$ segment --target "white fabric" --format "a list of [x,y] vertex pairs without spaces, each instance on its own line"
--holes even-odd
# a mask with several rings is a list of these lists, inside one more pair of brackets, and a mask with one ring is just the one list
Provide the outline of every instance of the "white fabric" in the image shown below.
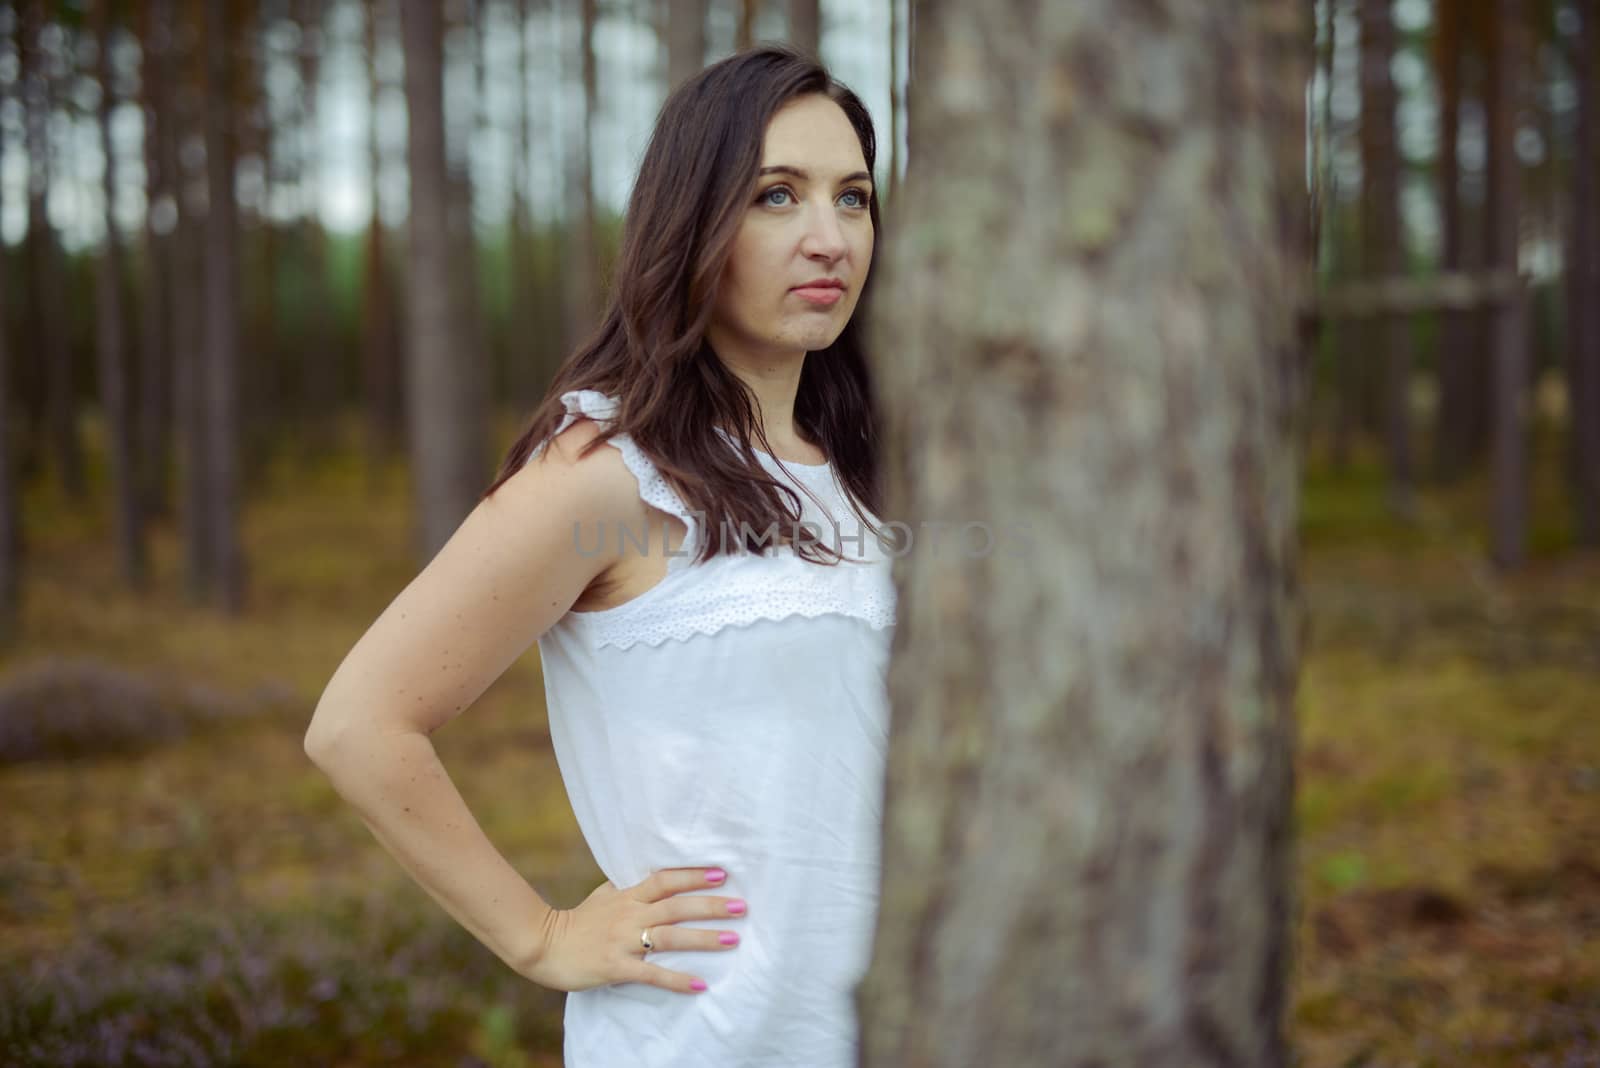
[[[554,751],[576,818],[599,868],[615,887],[633,886],[661,867],[723,866],[727,882],[695,893],[743,897],[750,905],[745,917],[683,922],[678,926],[736,930],[742,942],[730,950],[651,952],[650,962],[705,978],[706,992],[683,994],[638,982],[569,993],[565,1002],[565,1068],[676,1068],[680,1066],[854,1068],[858,1038],[853,992],[868,963],[878,900],[881,813],[888,724],[886,674],[894,617],[891,560],[848,504],[830,465],[786,465],[795,478],[786,479],[774,457],[758,453],[768,470],[800,491],[805,518],[856,562],[813,565],[786,548],[719,556],[702,565],[691,561],[704,530],[632,439],[612,437],[647,502],[684,520],[689,537],[657,586],[613,609],[568,613],[539,640]],[[616,400],[595,390],[565,393],[563,429],[582,413],[603,422],[615,416]],[[652,552],[660,552],[660,527],[650,530]],[[583,530],[583,545],[594,547],[595,530]]]

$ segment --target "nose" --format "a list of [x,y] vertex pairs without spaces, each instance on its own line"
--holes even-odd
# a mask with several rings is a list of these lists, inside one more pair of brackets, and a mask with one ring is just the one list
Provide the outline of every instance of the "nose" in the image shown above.
[[836,210],[832,205],[811,208],[806,214],[806,227],[800,251],[809,258],[818,258],[832,262],[841,258],[846,253],[847,248]]

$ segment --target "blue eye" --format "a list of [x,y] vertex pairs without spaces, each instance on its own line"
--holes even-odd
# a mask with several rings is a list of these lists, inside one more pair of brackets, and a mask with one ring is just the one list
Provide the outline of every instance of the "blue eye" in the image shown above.
[[[769,199],[774,195],[780,193],[792,200],[795,196],[786,185],[776,185],[764,191],[758,198],[758,203],[772,207],[781,207],[786,205]],[[870,195],[860,188],[853,187],[844,191],[841,196],[855,196],[858,200],[845,206],[855,210],[862,210],[868,208],[870,204]]]

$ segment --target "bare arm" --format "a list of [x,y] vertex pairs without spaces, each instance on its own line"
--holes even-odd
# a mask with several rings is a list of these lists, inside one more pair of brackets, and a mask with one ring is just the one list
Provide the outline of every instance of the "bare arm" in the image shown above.
[[592,580],[613,563],[613,551],[581,555],[574,546],[573,523],[584,524],[585,544],[593,544],[593,524],[631,521],[640,507],[636,483],[616,450],[604,445],[580,461],[576,453],[596,432],[592,422],[579,421],[473,511],[425,569],[400,593],[346,656],[324,691],[305,737],[305,750],[386,848],[440,905],[513,969],[528,975],[543,953],[553,911],[489,841],[437,757],[429,735],[468,707],[572,605]]

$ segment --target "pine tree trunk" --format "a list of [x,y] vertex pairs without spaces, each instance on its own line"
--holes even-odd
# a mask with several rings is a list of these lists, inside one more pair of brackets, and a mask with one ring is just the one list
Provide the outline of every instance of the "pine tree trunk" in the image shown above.
[[[9,258],[4,243],[0,240],[0,650],[11,645],[20,634],[22,547],[20,537],[21,530],[20,499],[17,457],[14,443],[17,439],[16,402],[14,398],[7,299],[11,273]],[[5,138],[0,136],[0,174],[4,173]],[[4,217],[4,183],[0,181],[0,218]],[[0,82],[0,110],[5,106],[4,85]]]
[[1292,708],[1301,627],[1295,573],[1304,346],[1296,325],[1308,287],[1304,87],[1310,67],[1310,7],[1296,0],[1201,5],[1179,0],[1080,0],[1070,18],[1033,18],[1037,5],[1015,0],[983,6],[921,0],[910,119],[918,143],[871,328],[878,392],[885,400],[887,518],[907,523],[913,546],[896,564],[901,608],[888,680],[892,701],[881,898],[874,958],[860,992],[866,1065],[1138,1065],[1142,1068],[1248,1068],[1289,1063],[1283,1028],[1290,944]]
[[564,266],[567,328],[566,335],[571,346],[579,344],[599,324],[600,286],[593,192],[592,156],[593,128],[598,110],[596,67],[593,38],[597,15],[596,0],[580,0],[580,73],[584,103],[577,137],[568,157],[568,184],[572,209],[566,213],[567,258]]
[[702,69],[706,47],[706,21],[708,0],[668,0],[667,37],[669,90],[675,88]]
[[77,407],[73,354],[65,333],[66,313],[64,266],[59,239],[47,213],[47,194],[53,182],[54,155],[48,131],[54,107],[53,72],[59,57],[43,53],[41,37],[46,21],[46,5],[39,0],[29,0],[24,7],[19,61],[24,104],[25,135],[28,164],[28,213],[27,242],[30,283],[30,326],[32,357],[43,364],[47,395],[46,423],[49,451],[67,495],[81,501],[86,495],[83,450],[76,423]]
[[505,394],[520,409],[531,409],[543,393],[544,376],[535,342],[537,331],[532,297],[537,285],[532,253],[533,225],[530,201],[531,177],[529,162],[535,141],[530,104],[528,39],[530,0],[516,0],[514,10],[518,29],[517,58],[518,87],[513,159],[510,177],[512,193],[509,227],[511,241],[509,327],[511,337],[507,355]]
[[174,350],[174,392],[175,422],[182,445],[181,508],[186,592],[192,601],[204,601],[214,584],[214,567],[206,524],[206,459],[209,449],[209,433],[204,413],[207,373],[204,332],[203,198],[206,175],[185,161],[179,146],[204,133],[201,106],[204,96],[203,50],[201,46],[199,0],[152,0],[172,34],[173,82],[171,121],[162,140],[163,162],[174,176],[178,216],[172,238],[171,272],[168,286]]
[[789,40],[793,46],[809,55],[820,56],[820,31],[821,17],[819,0],[789,0]]
[[[1492,381],[1493,385],[1491,559],[1503,572],[1519,568],[1525,560],[1528,499],[1528,421],[1529,407],[1526,297],[1519,285],[1494,311]],[[1494,269],[1515,272],[1518,262],[1520,168],[1514,145],[1524,47],[1520,0],[1494,0],[1496,31],[1493,37],[1497,54],[1491,68],[1489,103],[1490,232],[1489,261]]]
[[[1394,278],[1406,273],[1406,263],[1400,207],[1400,161],[1396,125],[1397,94],[1390,71],[1395,51],[1395,34],[1391,0],[1363,0],[1361,26],[1362,102],[1361,119],[1363,167],[1362,234],[1364,273],[1372,278]],[[1397,517],[1412,518],[1414,509],[1409,392],[1412,358],[1409,317],[1401,312],[1377,317],[1369,323],[1382,382],[1389,508]]]
[[[337,437],[340,398],[341,365],[328,298],[326,238],[314,195],[304,207],[300,222],[307,272],[313,283],[306,290],[306,338],[302,359],[306,372],[307,405],[313,430],[307,441],[320,448]],[[326,5],[316,0],[299,0],[297,5],[302,38],[297,61],[302,91],[299,121],[308,140],[318,120],[317,104],[322,51],[326,37]]]
[[455,279],[460,268],[448,218],[450,196],[443,109],[443,20],[437,4],[401,4],[408,124],[411,223],[407,353],[408,441],[415,487],[414,502],[419,553],[424,560],[431,559],[473,507],[486,478],[485,419],[473,406],[475,390],[470,371],[462,367],[460,339],[466,335],[466,315]]
[[1600,11],[1591,6],[1581,11],[1581,34],[1573,50],[1573,72],[1579,98],[1572,179],[1572,237],[1568,270],[1569,406],[1574,444],[1572,488],[1575,502],[1576,542],[1587,547],[1600,546],[1600,296],[1600,183],[1594,171],[1600,164],[1596,149],[1596,99],[1595,64],[1600,61]]
[[104,164],[102,172],[105,236],[97,263],[95,323],[100,401],[107,432],[107,460],[113,504],[114,537],[120,573],[125,583],[136,589],[144,587],[148,568],[143,515],[139,498],[130,395],[127,317],[123,295],[121,239],[114,210],[117,169],[110,121],[115,104],[110,56],[112,36],[110,0],[95,0],[94,13],[100,95],[98,122]]
[[138,393],[139,479],[141,508],[146,516],[166,516],[172,511],[170,476],[174,336],[170,312],[171,232],[158,225],[157,206],[174,204],[178,191],[174,176],[167,166],[162,139],[169,137],[172,120],[170,1],[152,0],[143,8],[140,86],[145,127],[146,190],[143,237],[145,260],[142,287]]
[[[1462,91],[1463,14],[1459,0],[1448,0],[1439,7],[1439,35],[1434,52],[1438,72],[1440,103],[1438,167],[1438,197],[1441,231],[1441,270],[1448,272],[1464,269],[1458,145]],[[1439,400],[1433,438],[1432,474],[1440,482],[1451,482],[1463,474],[1466,449],[1464,427],[1468,418],[1467,365],[1470,348],[1466,316],[1449,308],[1439,311],[1438,362]]]
[[201,400],[206,431],[204,523],[212,572],[211,596],[218,609],[234,615],[243,610],[244,586],[243,562],[238,541],[240,416],[239,383],[239,270],[233,104],[235,100],[231,85],[234,44],[230,30],[229,0],[205,0],[206,59],[205,132],[207,172],[207,206],[205,232],[204,390]]
[[899,14],[901,0],[890,0],[888,13],[889,27],[889,84],[890,104],[888,120],[888,141],[887,152],[888,166],[886,204],[891,205],[895,203],[899,181],[900,163],[899,139],[903,102],[900,86],[901,73],[900,62],[900,37],[902,30]]
[[368,150],[372,213],[363,247],[362,344],[364,419],[369,481],[404,447],[404,414],[395,289],[389,251],[388,232],[382,216],[382,177],[387,167],[375,124],[383,91],[376,56],[385,35],[380,5],[385,0],[365,0],[365,42],[369,99]]
[[735,49],[740,51],[750,48],[754,42],[754,26],[759,13],[759,0],[739,0],[735,39]]

